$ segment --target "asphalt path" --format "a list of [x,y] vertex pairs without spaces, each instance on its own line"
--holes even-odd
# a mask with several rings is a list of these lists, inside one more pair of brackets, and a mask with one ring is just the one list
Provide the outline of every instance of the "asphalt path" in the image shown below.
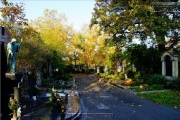
[[101,82],[97,79],[94,78],[90,76],[85,76],[77,78],[76,77],[76,82],[79,94],[80,94],[80,99],[82,112],[80,120],[180,120],[180,109],[174,108],[169,107],[153,103],[153,102],[140,98],[124,89],[119,88],[115,86],[111,85],[107,83]]

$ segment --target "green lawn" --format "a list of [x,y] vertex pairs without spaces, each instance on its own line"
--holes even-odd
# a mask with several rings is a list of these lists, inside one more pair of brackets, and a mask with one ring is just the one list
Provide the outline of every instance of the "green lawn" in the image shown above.
[[150,91],[159,90],[163,90],[164,89],[164,85],[158,85],[155,84],[151,85],[146,85],[146,87],[142,87],[138,86],[130,88],[132,90],[136,92]]
[[160,104],[173,107],[176,108],[180,108],[180,91],[166,91],[168,92],[164,92],[150,93],[142,94],[138,94],[139,97],[144,98],[158,104]]

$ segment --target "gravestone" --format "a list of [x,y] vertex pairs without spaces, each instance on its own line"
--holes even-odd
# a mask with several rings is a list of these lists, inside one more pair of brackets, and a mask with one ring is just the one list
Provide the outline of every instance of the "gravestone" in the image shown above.
[[108,73],[108,66],[106,65],[104,69],[104,73]]
[[119,74],[122,70],[122,66],[120,62],[118,60],[117,65],[117,71]]
[[36,82],[37,86],[41,86],[41,74],[40,70],[37,70],[36,76],[37,74]]
[[101,67],[97,66],[97,73],[100,73],[100,68]]
[[28,93],[30,97],[31,100],[33,96],[34,81],[33,83],[34,79],[34,73],[32,71],[28,71],[28,75],[27,73],[28,77],[28,86],[29,88]]

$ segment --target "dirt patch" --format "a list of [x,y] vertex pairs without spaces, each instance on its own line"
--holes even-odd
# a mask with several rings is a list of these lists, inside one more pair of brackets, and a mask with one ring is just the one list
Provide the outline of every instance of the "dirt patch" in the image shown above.
[[73,78],[77,79],[76,78],[86,77],[88,75],[86,74],[72,74]]

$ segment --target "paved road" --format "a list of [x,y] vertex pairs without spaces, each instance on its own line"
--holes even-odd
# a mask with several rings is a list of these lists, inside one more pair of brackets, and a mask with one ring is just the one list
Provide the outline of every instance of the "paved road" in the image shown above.
[[112,85],[106,84],[102,82],[98,82],[98,80],[94,79],[91,77],[87,76],[87,77],[76,78],[77,87],[80,94],[82,110],[82,116],[80,120],[180,120],[180,109],[177,109],[160,105],[155,104],[147,100],[143,99],[140,98],[132,94],[125,90]]

